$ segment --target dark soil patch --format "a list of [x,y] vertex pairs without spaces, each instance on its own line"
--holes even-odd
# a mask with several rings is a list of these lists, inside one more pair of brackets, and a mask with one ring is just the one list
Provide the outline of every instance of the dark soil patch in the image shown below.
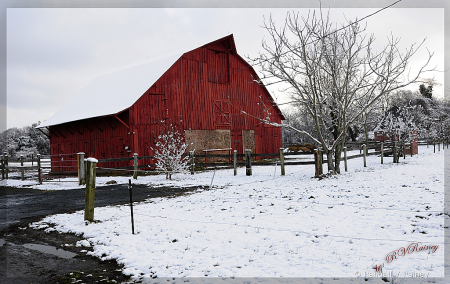
[[[73,234],[59,233],[55,231],[47,232],[30,228],[28,224],[38,221],[48,215],[71,212],[84,209],[84,189],[53,191],[42,191],[26,188],[0,187],[0,216],[1,220],[0,235],[0,283],[119,283],[129,280],[129,277],[121,273],[122,267],[114,260],[102,261],[98,258],[86,254],[93,249],[89,247],[76,247],[77,241],[83,240],[83,237]],[[176,188],[162,187],[154,188],[141,185],[133,185],[133,201],[138,201],[150,198],[169,197],[174,197],[198,190],[203,188],[196,187],[186,188]],[[100,187],[96,189],[95,207],[129,203],[128,185],[114,185],[112,186]],[[25,244],[37,244],[49,246],[77,254],[71,258],[66,258],[23,246]]]

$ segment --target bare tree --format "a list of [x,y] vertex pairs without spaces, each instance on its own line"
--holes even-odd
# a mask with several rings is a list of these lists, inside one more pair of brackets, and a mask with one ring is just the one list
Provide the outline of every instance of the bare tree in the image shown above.
[[[411,58],[421,45],[412,45],[402,53],[398,48],[399,40],[391,37],[388,44],[380,51],[374,50],[373,45],[375,39],[373,35],[367,36],[364,28],[357,22],[349,22],[347,26],[339,28],[330,22],[329,17],[321,12],[309,12],[305,18],[297,13],[288,13],[284,25],[279,29],[271,18],[263,24],[270,36],[270,41],[263,41],[264,52],[257,60],[260,64],[264,75],[263,79],[277,80],[288,84],[284,91],[288,92],[295,103],[302,106],[314,122],[316,135],[301,129],[294,129],[312,139],[322,147],[327,156],[329,170],[340,174],[341,153],[347,129],[373,106],[375,102],[383,96],[417,81],[433,55],[429,53],[428,61],[411,78],[404,78]],[[262,118],[267,123],[276,125]]]

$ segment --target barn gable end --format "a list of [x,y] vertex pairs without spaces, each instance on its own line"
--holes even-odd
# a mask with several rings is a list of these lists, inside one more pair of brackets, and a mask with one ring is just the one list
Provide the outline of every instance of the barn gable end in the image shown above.
[[[130,106],[125,106],[122,111],[112,114],[54,125],[48,126],[51,136],[52,154],[85,152],[94,157],[103,158],[128,157],[135,153],[144,156],[152,155],[155,140],[162,130],[162,125],[176,124],[193,144],[197,154],[201,154],[205,147],[222,148],[232,148],[243,154],[243,148],[251,148],[254,153],[275,153],[281,146],[281,129],[267,125],[251,116],[263,118],[269,116],[272,121],[280,123],[284,118],[265,87],[255,82],[259,78],[251,66],[237,54],[233,36],[230,35],[185,53],[181,56]],[[242,114],[241,110],[251,115]]]

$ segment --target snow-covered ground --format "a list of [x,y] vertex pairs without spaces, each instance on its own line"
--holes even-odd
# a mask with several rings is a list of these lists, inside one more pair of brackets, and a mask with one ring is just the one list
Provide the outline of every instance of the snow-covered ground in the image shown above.
[[[311,178],[314,174],[313,165],[286,166],[286,176],[280,176],[280,167],[258,166],[253,167],[253,176],[245,176],[245,168],[238,168],[238,176],[233,176],[233,169],[219,170],[184,176],[175,175],[173,181],[166,181],[164,176],[139,177],[136,182],[155,185],[168,184],[179,186],[199,185],[214,186],[210,189],[174,198],[160,198],[134,204],[135,235],[131,235],[130,206],[110,206],[95,209],[95,222],[88,224],[83,221],[83,212],[50,216],[30,226],[38,228],[83,234],[85,241],[77,245],[93,246],[92,254],[102,259],[115,259],[124,265],[124,273],[151,283],[153,278],[173,277],[181,283],[188,277],[197,277],[196,282],[208,282],[219,277],[234,283],[279,281],[288,277],[307,277],[307,283],[384,283],[381,277],[396,278],[394,283],[448,283],[444,278],[444,218],[448,218],[444,211],[444,151],[433,153],[433,147],[420,146],[419,155],[400,159],[400,164],[392,164],[392,158],[385,158],[383,166],[378,156],[369,156],[364,169],[362,158],[349,160],[349,171],[321,180]],[[97,178],[98,186],[112,179],[122,183],[128,182],[128,178]],[[56,184],[32,185],[41,189],[58,189]],[[381,266],[384,274],[376,274],[374,266]],[[68,187],[68,183],[61,183],[59,188]],[[297,278],[288,278],[286,282],[300,280]],[[25,182],[13,181],[17,186]]]

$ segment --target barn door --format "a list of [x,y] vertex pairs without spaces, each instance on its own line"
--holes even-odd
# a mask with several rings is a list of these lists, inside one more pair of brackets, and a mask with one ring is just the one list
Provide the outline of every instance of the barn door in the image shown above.
[[255,148],[255,131],[253,130],[242,130],[242,138],[244,151],[246,149],[251,149],[251,153],[254,154],[256,149]]
[[237,150],[238,155],[239,154],[243,154],[242,134],[242,132],[240,131],[231,131],[231,146],[233,150]]

